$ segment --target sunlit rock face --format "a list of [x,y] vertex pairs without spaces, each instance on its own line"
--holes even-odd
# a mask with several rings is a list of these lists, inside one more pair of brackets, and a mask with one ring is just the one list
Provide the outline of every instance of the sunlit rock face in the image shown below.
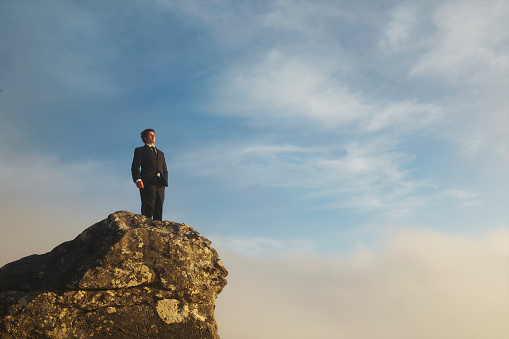
[[104,220],[90,227],[73,240],[63,243],[50,252],[42,255],[33,255],[0,267],[0,338],[87,338],[91,337],[142,338],[219,338],[217,324],[214,315],[215,300],[226,284],[227,271],[209,241],[188,225],[164,221],[154,221],[141,215],[121,211],[110,215]]

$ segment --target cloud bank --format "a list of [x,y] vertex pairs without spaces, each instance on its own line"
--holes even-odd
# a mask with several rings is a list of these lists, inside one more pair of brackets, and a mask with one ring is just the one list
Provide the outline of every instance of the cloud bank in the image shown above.
[[[509,258],[508,229],[501,229],[490,232],[477,239],[440,233],[422,229],[418,231],[393,230],[372,248],[359,244],[357,250],[340,257],[325,256],[314,253],[309,247],[288,249],[283,253],[272,255],[282,244],[268,240],[255,239],[239,253],[238,242],[216,239],[213,244],[218,250],[229,272],[228,284],[217,300],[216,313],[221,337],[226,339],[259,338],[302,338],[327,339],[350,338],[399,338],[403,339],[424,338],[506,338],[509,334],[509,275],[507,269]],[[261,251],[253,251],[257,245]]]

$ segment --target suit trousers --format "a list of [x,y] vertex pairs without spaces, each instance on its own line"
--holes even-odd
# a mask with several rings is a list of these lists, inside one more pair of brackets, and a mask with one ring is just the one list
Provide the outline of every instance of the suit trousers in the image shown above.
[[162,213],[164,198],[165,187],[158,187],[155,185],[149,185],[140,189],[141,203],[141,214],[149,218],[153,218],[155,220],[162,220]]

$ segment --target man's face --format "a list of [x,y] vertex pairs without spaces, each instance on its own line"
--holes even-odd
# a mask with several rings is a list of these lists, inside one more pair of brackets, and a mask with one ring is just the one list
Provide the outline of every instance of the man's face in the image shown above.
[[155,142],[155,133],[151,131],[149,131],[145,139],[145,143],[151,145],[153,145]]

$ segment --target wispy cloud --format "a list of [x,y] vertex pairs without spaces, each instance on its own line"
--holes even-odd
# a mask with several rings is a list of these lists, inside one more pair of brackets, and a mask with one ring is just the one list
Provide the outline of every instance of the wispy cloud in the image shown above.
[[342,82],[337,65],[327,62],[323,63],[306,57],[290,56],[278,49],[274,49],[253,64],[233,66],[226,74],[219,79],[216,94],[217,102],[212,103],[217,113],[250,119],[257,123],[274,123],[294,125],[311,125],[322,128],[353,127],[355,131],[362,133],[376,132],[387,129],[393,129],[407,131],[421,128],[429,125],[440,117],[440,108],[432,104],[423,104],[413,100],[406,100],[391,102],[380,98],[374,99],[368,95],[350,89],[347,82]]
[[390,52],[396,52],[400,51],[401,46],[407,46],[409,40],[412,36],[412,31],[416,29],[417,19],[417,8],[407,4],[403,6],[397,7],[392,11],[391,20],[385,29],[384,36],[379,42],[379,46],[383,49]]
[[347,210],[362,213],[375,213],[394,219],[398,219],[411,216],[415,211],[421,211],[443,204],[453,206],[466,204],[473,206],[483,204],[479,196],[472,192],[466,197],[463,192],[446,187],[442,188],[430,179],[414,176],[412,165],[414,155],[403,152],[397,152],[392,149],[396,146],[389,140],[380,139],[372,142],[327,146],[308,147],[294,145],[260,144],[254,146],[250,143],[235,145],[217,145],[203,148],[184,155],[175,162],[174,170],[191,176],[211,178],[221,183],[224,189],[242,190],[260,186],[277,188],[281,190],[297,188],[301,191],[299,197],[292,198],[306,201],[307,210]]
[[464,207],[469,207],[476,206],[484,204],[484,203],[479,194],[467,192],[460,190],[448,190],[444,191],[445,196],[446,195],[461,201],[461,206]]
[[431,75],[447,82],[452,82],[456,84],[481,84],[488,85],[502,81],[507,82],[506,76],[509,69],[509,61],[507,57],[509,53],[509,37],[507,23],[507,15],[509,11],[509,4],[504,1],[495,1],[488,3],[473,1],[454,1],[445,3],[436,9],[434,20],[437,29],[434,35],[428,39],[429,48],[412,70],[411,75],[427,76]]

